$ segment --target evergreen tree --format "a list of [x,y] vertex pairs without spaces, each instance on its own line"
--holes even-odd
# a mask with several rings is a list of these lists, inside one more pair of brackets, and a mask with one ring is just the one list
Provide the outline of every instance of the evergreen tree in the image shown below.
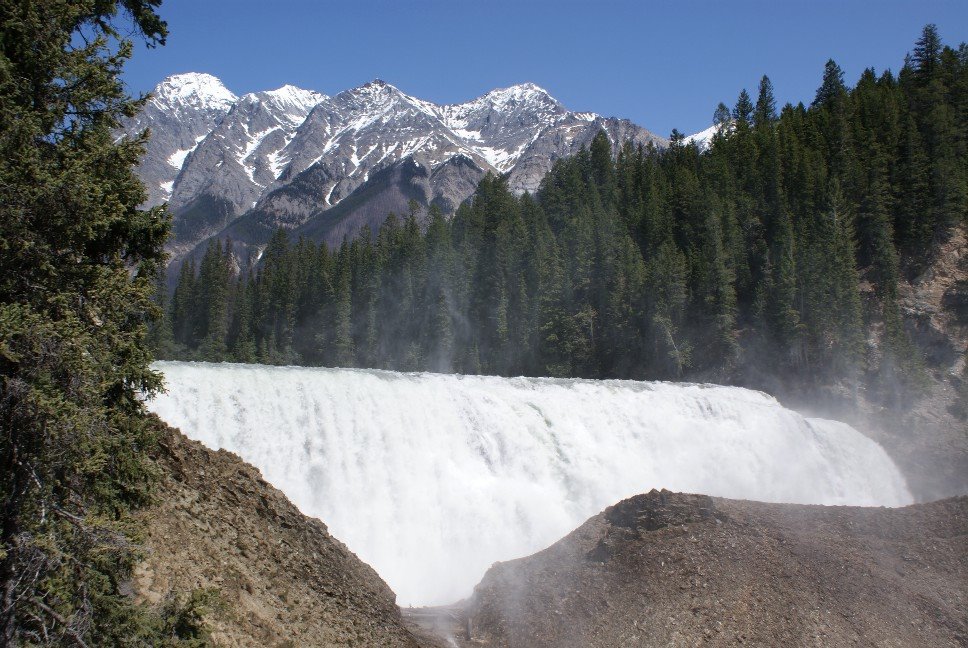
[[424,320],[421,328],[424,337],[421,341],[427,369],[440,372],[453,370],[455,337],[453,317],[456,307],[453,283],[455,279],[455,264],[449,225],[438,206],[434,205],[429,210],[429,222],[426,237],[426,269],[422,303]]
[[748,93],[745,89],[741,91],[734,108],[732,115],[737,124],[743,127],[750,126],[754,112],[754,107]]
[[774,96],[772,83],[765,74],[760,80],[758,97],[753,115],[753,124],[757,127],[763,127],[773,124],[777,118],[776,109],[776,104]]
[[229,283],[231,272],[231,250],[223,251],[221,242],[217,240],[210,243],[201,263],[197,289],[198,312],[200,316],[195,323],[194,338],[200,340],[200,350],[202,359],[213,361],[221,360],[226,355],[229,320]]
[[821,86],[818,89],[812,107],[829,107],[835,103],[842,100],[846,95],[846,87],[844,83],[844,75],[842,69],[830,58],[826,63]]
[[331,358],[332,363],[338,366],[353,366],[355,355],[354,351],[351,271],[348,245],[344,242],[337,258],[336,267],[335,296],[332,313],[332,322],[330,326],[333,332]]
[[150,370],[146,324],[158,315],[152,296],[169,224],[163,209],[138,210],[147,193],[134,174],[146,137],[116,138],[120,118],[133,115],[143,104],[127,96],[119,74],[133,47],[125,34],[143,36],[149,44],[163,43],[167,28],[155,12],[155,0],[60,1],[6,0],[0,3],[0,236],[0,394],[0,645],[175,645],[179,634],[165,631],[163,620],[134,605],[121,589],[131,576],[135,555],[131,509],[149,501],[152,471],[149,456],[154,437],[141,398],[160,388],[160,376]]
[[169,294],[165,269],[159,266],[155,279],[153,301],[159,314],[158,319],[149,323],[147,342],[155,357],[162,360],[172,358],[177,355],[170,315]]

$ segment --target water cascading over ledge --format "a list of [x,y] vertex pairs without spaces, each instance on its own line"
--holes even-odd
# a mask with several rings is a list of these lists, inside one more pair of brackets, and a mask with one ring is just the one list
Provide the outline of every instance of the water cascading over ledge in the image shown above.
[[380,573],[404,605],[445,604],[466,596],[492,562],[528,555],[558,540],[590,516],[622,498],[656,488],[770,502],[900,506],[913,501],[902,476],[881,447],[844,423],[801,417],[764,393],[733,387],[648,382],[486,377],[360,370],[169,362],[158,362],[169,390],[147,404],[165,421],[212,448],[226,448],[257,467],[305,513],[322,519],[334,534]]

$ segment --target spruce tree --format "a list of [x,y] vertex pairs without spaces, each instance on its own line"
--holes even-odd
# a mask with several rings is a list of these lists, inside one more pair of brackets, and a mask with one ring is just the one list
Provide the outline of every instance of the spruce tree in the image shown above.
[[133,173],[146,137],[117,138],[119,119],[133,115],[143,104],[127,96],[119,73],[133,50],[128,35],[145,38],[149,44],[163,44],[167,29],[156,13],[157,0],[61,1],[3,0],[0,9],[0,231],[0,478],[0,645],[174,645],[179,639],[126,597],[121,585],[130,579],[135,556],[131,508],[148,502],[152,472],[149,457],[155,439],[141,399],[161,387],[161,376],[151,371],[146,326],[158,313],[151,299],[169,223],[163,209],[138,210],[147,193]]
[[833,59],[829,59],[825,65],[821,86],[818,89],[812,107],[829,107],[834,103],[842,99],[846,94],[846,87],[844,83],[844,75],[842,70]]
[[758,96],[753,115],[753,122],[754,126],[759,127],[770,125],[777,119],[776,108],[776,104],[774,96],[772,83],[765,74],[760,80]]
[[749,126],[752,122],[752,118],[754,113],[754,107],[748,93],[745,89],[741,91],[734,108],[732,115],[737,124],[743,127]]

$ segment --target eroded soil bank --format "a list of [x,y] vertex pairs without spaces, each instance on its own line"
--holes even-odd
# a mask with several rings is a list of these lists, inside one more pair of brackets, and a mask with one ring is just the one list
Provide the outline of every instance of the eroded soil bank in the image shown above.
[[546,648],[640,646],[748,645],[897,646],[968,646],[968,496],[897,509],[776,505],[653,491],[612,506],[551,547],[532,556],[495,565],[485,576],[471,599],[447,608],[404,610],[405,619],[428,634],[440,637],[441,645]]

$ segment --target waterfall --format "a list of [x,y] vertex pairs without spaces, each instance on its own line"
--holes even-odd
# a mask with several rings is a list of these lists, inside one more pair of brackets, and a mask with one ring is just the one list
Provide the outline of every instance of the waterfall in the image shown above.
[[322,519],[334,534],[380,573],[405,605],[446,604],[468,595],[491,563],[527,555],[548,546],[605,507],[625,497],[655,488],[774,502],[900,506],[913,501],[901,474],[880,446],[844,423],[802,417],[763,393],[735,387],[633,381],[487,377],[363,370],[169,362],[158,362],[169,390],[148,402],[149,408],[188,436],[212,448],[226,448],[257,467],[305,513]]

